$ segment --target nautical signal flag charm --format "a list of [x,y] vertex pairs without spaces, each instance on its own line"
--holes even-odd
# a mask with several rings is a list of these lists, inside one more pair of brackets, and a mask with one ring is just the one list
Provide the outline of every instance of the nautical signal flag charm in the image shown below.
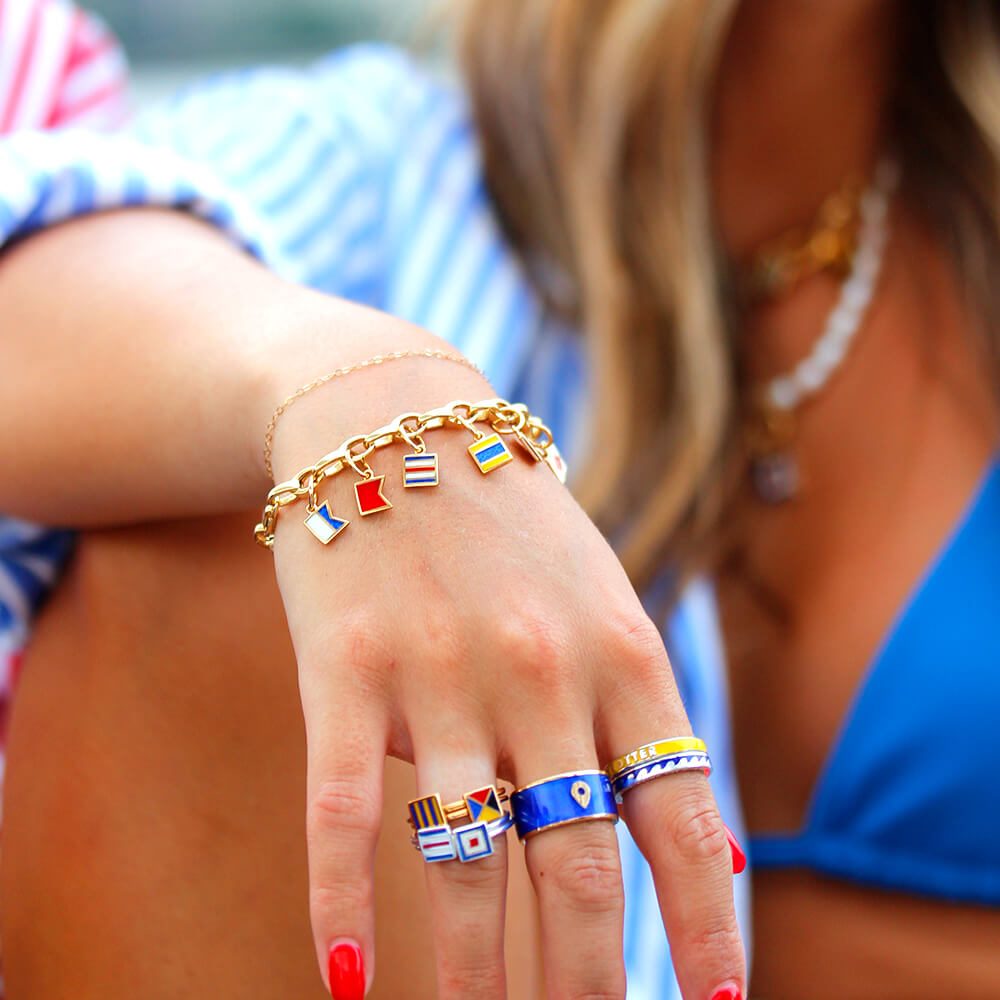
[[514,439],[521,447],[526,456],[536,463],[542,461],[544,457],[544,452],[530,436],[521,431],[514,431]]
[[358,508],[361,515],[365,516],[389,509],[393,506],[382,493],[382,486],[386,476],[382,475],[362,480],[355,484],[355,489]]
[[403,480],[405,488],[418,487],[437,486],[439,482],[438,473],[438,454],[424,452],[404,456],[404,467]]
[[310,513],[303,523],[317,539],[324,544],[328,543],[347,527],[350,522],[345,519],[336,517],[332,512],[328,502],[324,502],[318,509]]
[[478,822],[455,828],[452,832],[457,846],[459,859],[463,862],[468,862],[492,855],[494,851],[494,846],[485,822]]
[[425,861],[430,862],[446,861],[455,859],[457,855],[455,841],[451,828],[445,824],[417,830],[417,843]]
[[512,455],[498,433],[493,433],[474,442],[468,450],[480,471],[485,474],[512,461]]
[[491,785],[466,794],[463,798],[472,822],[483,822],[487,823],[503,818],[504,815],[496,788]]
[[565,461],[554,442],[550,441],[547,447],[545,457],[545,462],[556,476],[561,484],[565,485],[568,474],[568,470]]
[[410,801],[408,805],[412,824],[418,832],[424,829],[446,825],[444,810],[439,796],[437,794]]

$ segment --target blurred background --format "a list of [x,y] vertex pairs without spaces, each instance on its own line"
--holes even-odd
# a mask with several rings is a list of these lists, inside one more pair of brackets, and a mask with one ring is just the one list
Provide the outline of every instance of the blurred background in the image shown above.
[[86,0],[86,6],[101,16],[123,41],[135,76],[135,97],[141,105],[162,96],[192,79],[217,69],[266,62],[302,64],[333,48],[359,40],[380,39],[404,43],[425,32],[433,0],[251,0],[170,0]]

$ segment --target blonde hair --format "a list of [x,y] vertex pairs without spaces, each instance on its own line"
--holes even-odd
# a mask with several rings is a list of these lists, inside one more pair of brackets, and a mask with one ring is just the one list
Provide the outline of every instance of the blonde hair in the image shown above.
[[[459,52],[480,134],[486,179],[503,226],[551,305],[579,324],[586,336],[596,420],[591,427],[592,464],[574,484],[578,497],[613,540],[635,584],[646,582],[667,561],[682,574],[710,557],[726,503],[742,470],[740,415],[743,389],[731,292],[713,221],[708,184],[707,117],[712,87],[737,0],[465,0]],[[998,2],[928,0],[910,20],[915,26],[901,75],[897,142],[905,158],[921,160],[914,182],[938,190],[939,220],[963,263],[978,316],[1000,320],[996,267],[1000,260],[1000,171],[1000,36],[997,29]]]

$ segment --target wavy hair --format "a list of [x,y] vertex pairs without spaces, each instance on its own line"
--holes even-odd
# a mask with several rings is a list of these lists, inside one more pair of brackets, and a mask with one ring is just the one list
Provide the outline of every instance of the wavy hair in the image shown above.
[[[578,324],[587,340],[595,418],[589,429],[591,463],[573,483],[577,496],[614,543],[635,584],[645,583],[667,561],[683,574],[711,559],[720,523],[744,466],[740,427],[746,389],[738,351],[738,316],[710,201],[707,126],[713,85],[737,0],[463,0],[458,52],[479,132],[486,180],[503,226],[550,307]],[[892,125],[911,194],[918,190],[957,260],[995,366],[1000,323],[1000,30],[1000,3],[989,0],[908,0],[908,31]]]

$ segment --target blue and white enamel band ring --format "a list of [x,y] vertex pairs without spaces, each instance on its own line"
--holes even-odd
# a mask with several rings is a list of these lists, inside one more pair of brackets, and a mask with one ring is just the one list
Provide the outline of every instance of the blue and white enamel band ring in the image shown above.
[[704,741],[694,737],[676,737],[643,745],[614,760],[605,770],[611,782],[615,801],[620,804],[625,792],[646,781],[669,774],[692,770],[701,770],[708,776],[711,772],[711,763]]
[[[505,808],[508,799],[507,792],[492,785],[475,790],[464,795],[461,801],[443,807],[440,797],[436,794],[409,801],[409,822],[416,832],[412,841],[427,863],[454,860],[468,862],[487,857],[494,853],[493,839],[505,833],[514,823],[513,817]],[[451,824],[462,820],[468,821],[456,826]]]
[[584,821],[606,819],[617,821],[618,814],[609,778],[602,770],[586,770],[557,775],[522,787],[511,794],[510,801],[518,837],[523,841],[548,829]]

